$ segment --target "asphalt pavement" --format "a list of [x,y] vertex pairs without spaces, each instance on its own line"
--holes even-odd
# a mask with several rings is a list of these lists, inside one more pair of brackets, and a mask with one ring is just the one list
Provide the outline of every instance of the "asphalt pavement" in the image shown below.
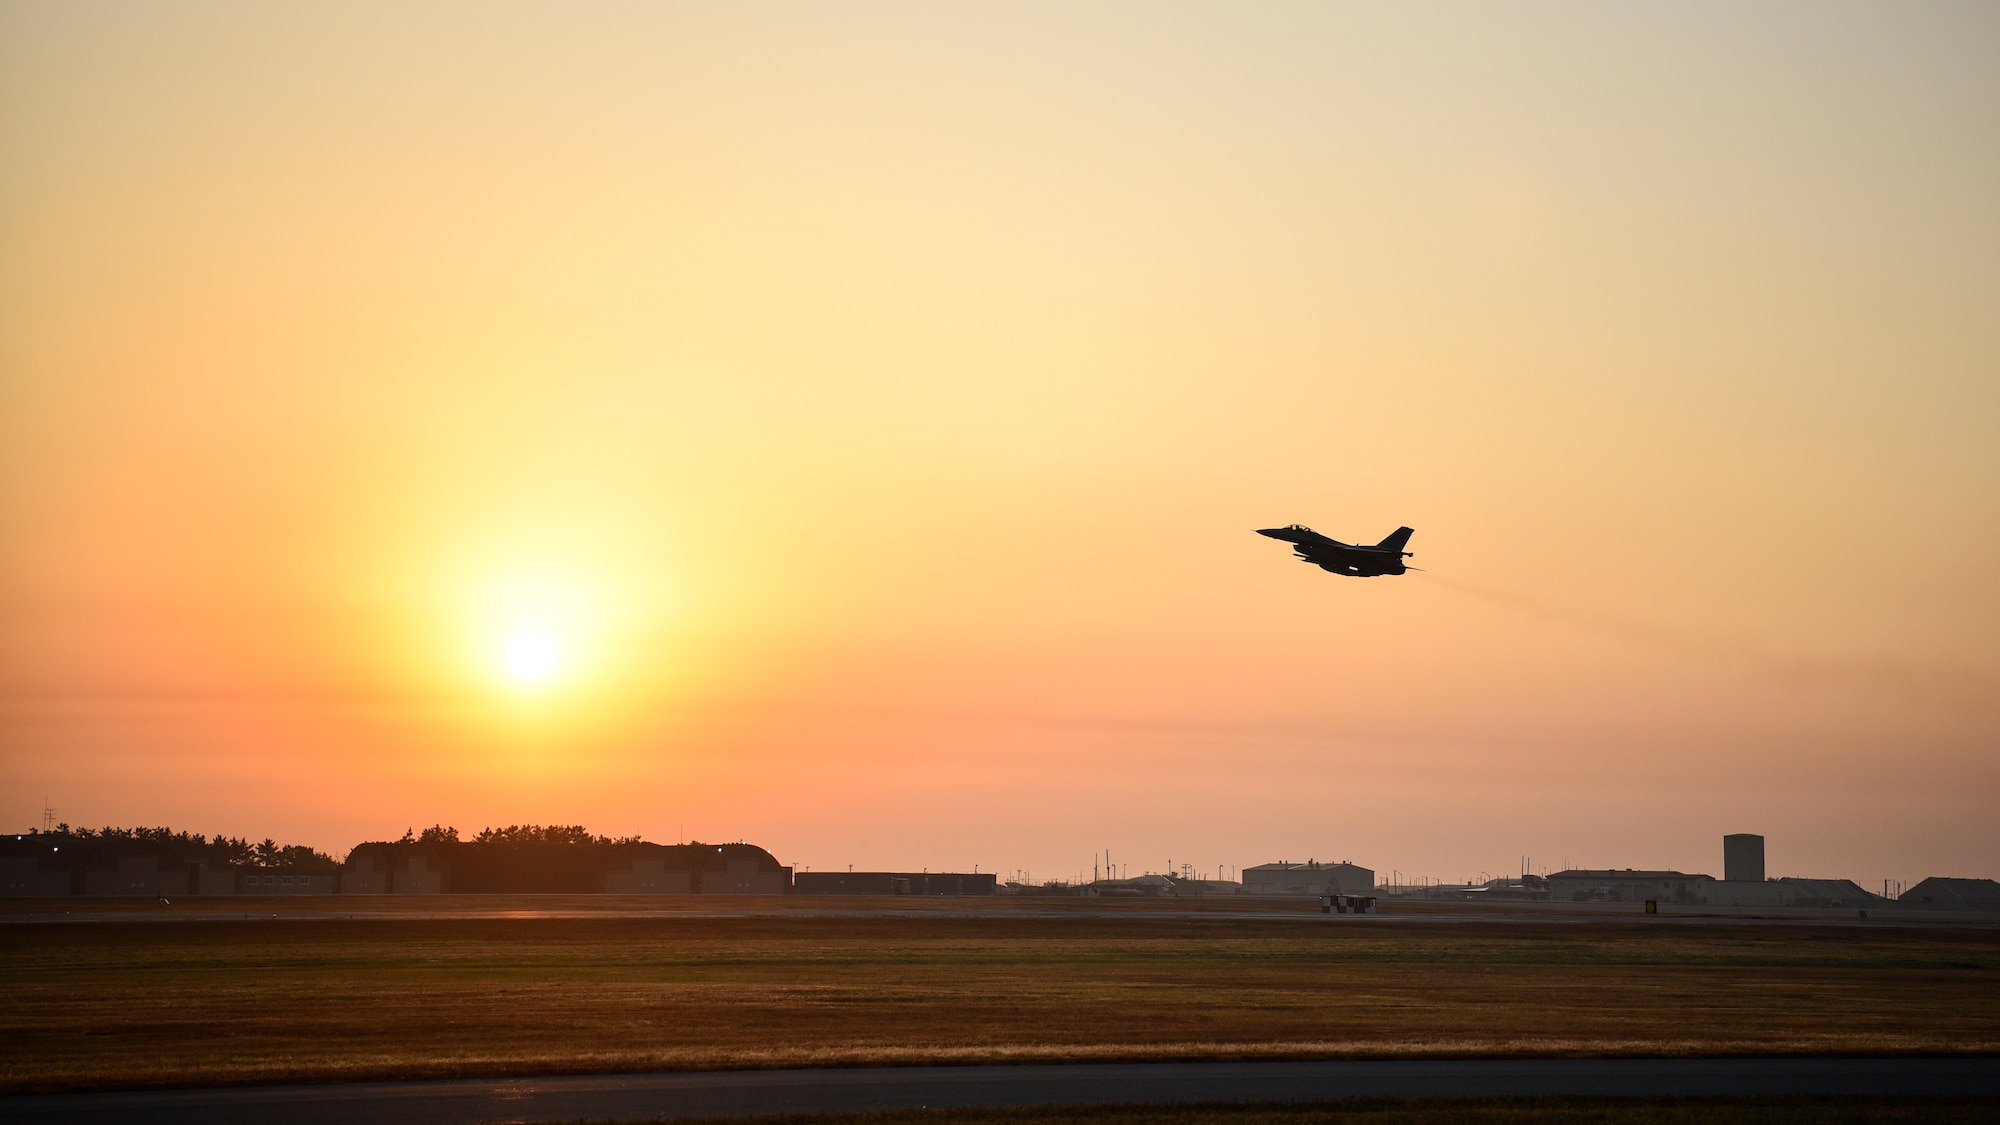
[[280,1086],[0,1097],[0,1120],[27,1125],[127,1122],[283,1125],[452,1125],[931,1108],[1237,1101],[1309,1101],[1363,1097],[1514,1096],[1756,1096],[1806,1094],[2000,1096],[2000,1058],[1814,1058],[1437,1060],[1218,1062],[760,1070]]

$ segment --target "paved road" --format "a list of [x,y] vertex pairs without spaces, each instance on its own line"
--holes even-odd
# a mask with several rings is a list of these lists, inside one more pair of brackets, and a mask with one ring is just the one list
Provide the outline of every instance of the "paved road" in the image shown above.
[[1350,1097],[1610,1095],[1950,1094],[2000,1096],[2000,1058],[1728,1058],[1720,1059],[1594,1059],[1165,1063],[738,1071],[238,1088],[0,1098],[0,1120],[27,1125],[125,1122],[316,1125],[462,1125],[587,1119],[765,1115],[815,1111],[1226,1100],[1315,1100]]

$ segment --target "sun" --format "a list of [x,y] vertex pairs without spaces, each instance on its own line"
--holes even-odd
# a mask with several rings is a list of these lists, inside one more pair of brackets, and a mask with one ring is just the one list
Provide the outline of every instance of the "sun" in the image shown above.
[[546,680],[556,671],[561,659],[561,648],[548,632],[533,628],[518,630],[507,639],[503,654],[503,660],[510,675],[517,681],[524,684],[536,684]]

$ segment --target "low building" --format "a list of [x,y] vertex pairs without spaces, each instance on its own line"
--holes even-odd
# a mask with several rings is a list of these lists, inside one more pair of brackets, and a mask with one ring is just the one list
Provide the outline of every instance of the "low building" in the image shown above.
[[1759,881],[1735,880],[1712,880],[1704,890],[1706,905],[1744,907],[1810,907],[1829,908],[1866,907],[1883,904],[1886,900],[1861,888],[1850,880],[1786,877]]
[[1652,901],[1685,905],[1702,905],[1708,902],[1708,887],[1716,882],[1712,876],[1671,871],[1625,870],[1575,870],[1555,872],[1546,877],[1552,902],[1637,902]]
[[339,894],[390,894],[390,875],[387,858],[376,854],[362,854],[357,848],[342,866],[339,873]]
[[438,853],[440,844],[375,842],[356,845],[339,870],[338,891],[343,894],[440,894],[449,892],[448,870]]
[[189,893],[189,874],[185,865],[175,862],[162,863],[162,856],[148,852],[126,851],[111,855],[107,866],[90,866],[84,873],[84,894],[91,896],[130,896],[163,897],[184,896]]
[[1863,908],[1885,904],[1887,900],[1862,888],[1851,880],[1783,877],[1774,881],[1781,887],[1782,905],[1804,907]]
[[402,857],[390,876],[390,894],[440,894],[449,892],[449,871],[436,855],[428,852],[419,852]]
[[332,858],[303,847],[288,847],[266,852],[223,837],[213,839],[163,828],[72,832],[65,830],[0,837],[0,894],[172,897],[272,893],[311,894],[333,893],[337,884]]
[[1931,877],[1923,880],[1905,891],[1896,901],[1900,903],[1934,909],[2000,909],[2000,882],[1990,879]]
[[74,895],[163,897],[234,892],[235,868],[205,853],[206,849],[144,839],[82,837],[64,833],[39,833],[0,837],[0,895],[49,897]]
[[0,897],[50,897],[67,896],[73,894],[73,874],[62,855],[60,839],[49,836],[22,834],[0,838]]
[[1724,879],[1716,881],[1706,889],[1706,904],[1714,906],[1750,907],[1773,907],[1781,905],[1784,894],[1778,880],[1763,880],[1753,881]]
[[1373,870],[1346,862],[1323,864],[1312,859],[1302,864],[1286,862],[1268,863],[1242,869],[1242,889],[1245,894],[1294,895],[1372,894],[1375,889],[1375,874]]
[[238,869],[234,864],[212,859],[200,859],[189,864],[190,880],[189,894],[199,896],[226,896],[238,893]]
[[356,894],[783,894],[791,890],[791,871],[763,849],[746,843],[661,845],[637,841],[463,841],[454,840],[367,842],[353,848],[341,870],[340,892]]
[[943,896],[992,895],[997,892],[997,878],[993,874],[881,872],[850,872],[795,872],[792,877],[793,892],[798,894],[895,895]]
[[[1435,888],[1436,893],[1426,896],[1434,898],[1453,898],[1464,901],[1546,901],[1549,896],[1549,887],[1546,879],[1531,873],[1518,876],[1494,878],[1482,884],[1465,887],[1449,887]],[[1432,889],[1420,887],[1419,891]]]
[[753,845],[734,844],[730,845],[713,845],[716,854],[713,862],[706,859],[695,873],[697,894],[784,894],[793,890],[793,871],[788,867],[782,866],[766,851]]
[[1085,894],[1095,897],[1186,898],[1221,895],[1232,895],[1242,893],[1241,885],[1231,881],[1191,878],[1172,875],[1149,874],[1121,879],[1099,879],[1082,888]]
[[689,869],[670,869],[668,857],[662,856],[633,855],[624,868],[607,871],[603,876],[604,892],[610,894],[689,894],[693,892],[694,872]]
[[248,867],[238,872],[237,893],[247,895],[304,895],[335,894],[339,889],[339,876],[332,872],[313,872],[273,867]]
[[1150,898],[1181,897],[1183,893],[1182,880],[1167,875],[1147,874],[1142,876],[1117,879],[1098,879],[1082,888],[1093,897],[1141,897]]

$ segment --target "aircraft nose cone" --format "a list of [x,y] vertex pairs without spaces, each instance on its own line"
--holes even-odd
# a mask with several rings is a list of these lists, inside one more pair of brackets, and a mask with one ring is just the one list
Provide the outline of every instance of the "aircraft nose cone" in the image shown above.
[[1256,533],[1263,536],[1275,538],[1282,538],[1284,529],[1272,528],[1274,529],[1259,529]]

